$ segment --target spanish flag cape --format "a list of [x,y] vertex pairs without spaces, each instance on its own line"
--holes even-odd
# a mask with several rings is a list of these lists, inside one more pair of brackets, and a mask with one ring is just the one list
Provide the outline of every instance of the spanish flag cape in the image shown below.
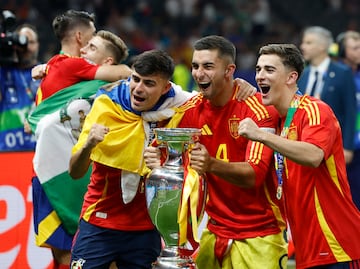
[[149,145],[150,135],[150,123],[166,120],[174,116],[176,107],[180,106],[190,98],[191,94],[182,90],[180,86],[173,85],[167,94],[163,95],[156,105],[151,111],[141,112],[136,111],[131,108],[129,85],[129,81],[123,81],[118,85],[109,90],[101,89],[94,102],[91,110],[87,117],[77,144],[73,148],[72,152],[75,153],[85,144],[91,128],[94,123],[100,124],[110,128],[109,133],[105,136],[104,140],[93,149],[90,158],[93,161],[115,168],[128,171],[143,176],[149,172],[145,166],[143,159],[143,155],[144,147]]
[[[89,173],[81,179],[76,181],[72,179],[68,172],[68,167],[72,148],[76,142],[76,137],[73,136],[72,131],[75,127],[73,123],[76,115],[70,120],[70,111],[68,111],[69,106],[75,100],[80,100],[81,105],[85,105],[84,111],[89,110],[90,106],[89,102],[84,100],[95,96],[99,88],[108,82],[96,80],[79,83],[58,92],[41,102],[29,116],[28,121],[36,138],[36,147],[33,162],[33,166],[36,174],[54,210],[50,215],[42,220],[40,224],[46,227],[46,234],[39,235],[36,239],[38,245],[43,245],[47,238],[62,224],[66,231],[71,235],[75,234],[77,228],[83,200],[89,181]],[[63,121],[62,117],[67,114],[69,120]]]
[[[110,131],[105,137],[92,151],[90,159],[99,163],[122,170],[122,179],[123,199],[125,203],[130,202],[134,196],[137,189],[140,176],[146,176],[150,171],[145,165],[143,158],[144,149],[149,143],[151,138],[149,123],[172,118],[166,127],[173,128],[177,126],[185,111],[186,106],[179,108],[179,106],[189,99],[191,95],[174,86],[171,89],[158,103],[153,110],[140,113],[132,109],[130,103],[130,92],[129,92],[127,83],[123,83],[109,91],[102,90],[95,100],[91,110],[87,117],[81,134],[78,142],[73,148],[73,154],[81,149],[86,142],[88,136],[92,125],[95,123],[109,127]],[[186,162],[185,173],[185,177],[181,202],[178,213],[179,231],[179,245],[183,245],[189,241],[193,245],[192,241],[198,242],[198,224],[200,219],[198,214],[199,190],[200,181],[197,173]]]

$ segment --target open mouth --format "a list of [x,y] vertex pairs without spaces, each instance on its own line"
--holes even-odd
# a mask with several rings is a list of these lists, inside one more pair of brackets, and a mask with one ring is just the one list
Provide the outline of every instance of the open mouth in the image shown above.
[[204,90],[210,86],[211,82],[206,82],[208,83],[198,83],[199,88],[203,90]]
[[135,101],[139,102],[143,102],[145,99],[146,98],[142,98],[138,96],[133,95],[135,96],[133,96]]
[[270,86],[261,86],[260,89],[261,87],[261,91],[265,96],[270,90]]

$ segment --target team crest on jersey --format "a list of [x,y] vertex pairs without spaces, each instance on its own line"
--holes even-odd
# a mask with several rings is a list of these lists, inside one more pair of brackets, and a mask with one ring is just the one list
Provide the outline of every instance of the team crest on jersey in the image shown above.
[[297,141],[298,139],[297,131],[297,127],[295,126],[291,126],[288,131],[287,139],[288,138],[290,140]]
[[81,259],[74,261],[74,259],[71,263],[71,264],[70,268],[73,269],[82,269],[84,264],[87,261],[83,259]]
[[230,118],[228,124],[229,122],[229,131],[232,137],[237,138],[239,137],[238,131],[238,127],[240,123],[240,119],[238,118]]

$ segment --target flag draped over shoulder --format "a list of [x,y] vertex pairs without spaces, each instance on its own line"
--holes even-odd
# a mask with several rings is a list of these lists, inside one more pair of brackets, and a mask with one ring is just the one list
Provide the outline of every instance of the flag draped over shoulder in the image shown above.
[[93,149],[90,157],[92,160],[111,167],[144,175],[143,151],[145,146],[149,140],[149,122],[153,122],[171,118],[175,112],[175,108],[186,102],[186,100],[190,98],[191,94],[184,92],[179,86],[173,85],[171,89],[159,105],[156,110],[139,113],[132,110],[130,103],[130,94],[126,81],[116,88],[97,97],[84,125],[83,130],[78,142],[73,149],[73,153],[79,150],[86,141],[92,125],[95,123],[101,124],[110,128],[110,132],[105,136],[104,140]]
[[68,173],[69,162],[71,155],[71,150],[77,140],[80,130],[81,123],[84,119],[85,115],[90,111],[91,104],[88,100],[91,96],[95,96],[98,89],[107,82],[95,80],[89,81],[81,82],[58,92],[40,103],[28,118],[32,130],[37,140],[35,153],[33,161],[34,169],[50,202],[61,221],[64,227],[69,234],[74,234],[76,231],[84,195],[86,191],[90,175],[91,170],[82,178],[74,181]]
[[178,85],[173,85],[169,92],[162,96],[152,111],[140,112],[132,110],[130,102],[130,94],[128,82],[123,82],[118,86],[107,92],[103,91],[104,94],[98,96],[94,102],[92,109],[88,116],[84,125],[83,130],[78,142],[73,149],[73,153],[79,150],[86,141],[92,125],[96,123],[104,125],[110,128],[109,133],[105,136],[104,140],[93,149],[90,158],[99,163],[122,170],[122,181],[121,179],[124,203],[130,203],[136,193],[138,183],[141,176],[145,175],[148,171],[143,161],[143,152],[144,148],[148,143],[150,138],[150,122],[156,122],[171,118],[175,113],[174,109],[187,101],[193,94],[185,92]]

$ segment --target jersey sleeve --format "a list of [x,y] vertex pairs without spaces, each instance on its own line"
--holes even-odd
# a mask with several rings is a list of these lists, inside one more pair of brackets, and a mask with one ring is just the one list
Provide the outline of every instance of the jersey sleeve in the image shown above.
[[[272,169],[273,161],[273,150],[266,146],[262,143],[254,141],[249,140],[247,145],[246,154],[246,158],[247,162],[251,165],[255,172],[256,178],[255,185],[258,186],[262,185],[269,174],[270,169]],[[277,125],[279,124],[279,116],[276,110],[273,106],[265,106],[261,104],[259,97],[257,99],[253,98],[249,104],[250,100],[247,103],[250,110],[249,115],[261,129],[272,133],[276,132]]]
[[69,59],[63,63],[66,67],[64,67],[64,70],[68,70],[65,72],[71,72],[73,76],[78,78],[80,80],[78,81],[85,80],[93,80],[99,67],[99,65],[94,64],[90,62],[83,58],[77,57],[69,58]]
[[306,142],[310,143],[319,147],[324,151],[324,158],[327,159],[332,153],[332,148],[335,143],[341,143],[341,141],[334,141],[340,136],[336,136],[335,133],[341,131],[340,126],[338,121],[330,107],[322,101],[314,102],[314,101],[303,106],[301,110],[301,119],[303,128],[300,130],[298,130],[300,136],[300,140]]

